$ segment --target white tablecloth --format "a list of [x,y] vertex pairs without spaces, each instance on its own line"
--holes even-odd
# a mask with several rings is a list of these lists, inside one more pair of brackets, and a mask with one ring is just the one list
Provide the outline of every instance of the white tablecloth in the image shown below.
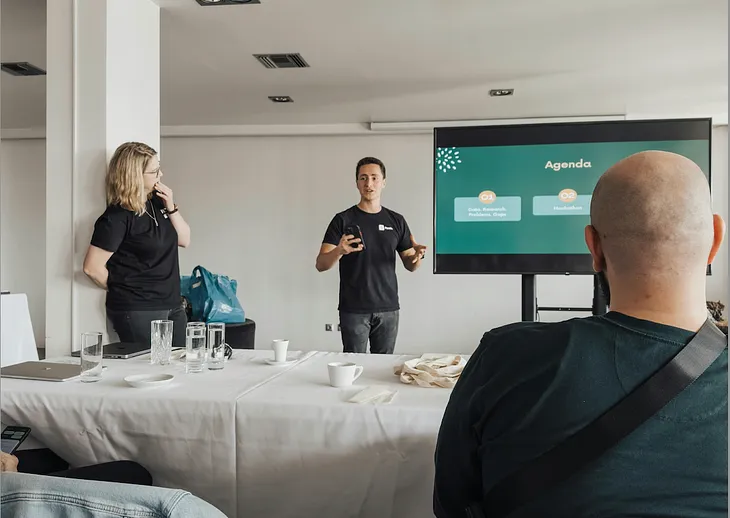
[[27,296],[22,294],[0,294],[0,365],[4,366],[29,361],[38,360],[38,354],[29,311]]
[[[413,356],[357,355],[338,353],[318,353],[286,373],[238,399],[236,411],[239,518],[297,518],[302,517],[335,518],[351,517],[366,518],[423,518],[432,516],[433,458],[437,433],[451,390],[436,388],[424,388],[402,384],[393,373],[393,367]],[[338,389],[328,386],[327,362],[350,361],[364,366],[364,373],[352,388]],[[386,385],[399,391],[394,401],[387,405],[359,405],[345,401],[354,393],[368,385]]]
[[[137,460],[150,471],[157,485],[185,489],[213,504],[228,516],[235,516],[237,507],[236,482],[236,435],[235,408],[238,397],[287,372],[291,367],[271,367],[258,361],[273,354],[269,351],[238,351],[222,371],[185,374],[182,362],[163,367],[150,365],[148,357],[128,360],[104,361],[110,367],[104,372],[102,381],[88,384],[77,381],[59,383],[9,379],[2,379],[2,420],[4,424],[30,425],[35,438],[75,466],[124,459]],[[151,389],[130,388],[122,379],[129,374],[169,372],[176,376],[172,383]]]

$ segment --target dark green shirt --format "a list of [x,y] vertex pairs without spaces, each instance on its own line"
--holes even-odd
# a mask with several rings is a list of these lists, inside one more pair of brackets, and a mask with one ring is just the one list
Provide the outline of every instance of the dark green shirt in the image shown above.
[[[487,332],[457,383],[445,412],[437,443],[434,509],[439,518],[463,517],[466,504],[480,501],[497,482],[596,419],[667,362],[694,336],[693,332],[637,319],[613,312],[605,316],[551,323],[519,323]],[[728,517],[728,470],[728,360],[727,349],[701,377],[643,425],[592,464],[536,501],[527,503],[509,518],[536,517],[604,518],[611,517],[678,517],[689,518]]]

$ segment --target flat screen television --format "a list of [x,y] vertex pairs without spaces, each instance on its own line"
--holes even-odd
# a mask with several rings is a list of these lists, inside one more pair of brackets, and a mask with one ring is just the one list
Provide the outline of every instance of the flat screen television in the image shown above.
[[618,121],[436,128],[434,132],[434,274],[593,274],[592,263],[584,238],[584,227],[588,224],[591,196],[598,179],[611,165],[632,154],[646,150],[664,150],[684,155],[697,163],[710,180],[711,118],[698,119]]

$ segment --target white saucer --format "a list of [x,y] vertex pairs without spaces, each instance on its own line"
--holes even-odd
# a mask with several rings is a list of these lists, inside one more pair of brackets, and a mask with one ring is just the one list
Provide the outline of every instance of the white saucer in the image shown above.
[[282,362],[277,362],[272,358],[268,358],[264,360],[264,361],[270,365],[277,366],[283,366],[290,365],[297,362],[299,358],[287,358],[287,360]]
[[139,375],[131,375],[124,378],[124,381],[131,386],[137,388],[153,387],[168,383],[175,377],[170,374],[141,374]]

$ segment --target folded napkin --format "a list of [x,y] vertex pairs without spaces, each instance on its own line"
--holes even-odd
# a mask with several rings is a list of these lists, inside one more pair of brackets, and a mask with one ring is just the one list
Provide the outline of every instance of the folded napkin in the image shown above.
[[398,391],[391,390],[385,386],[370,386],[359,392],[350,398],[348,401],[353,403],[362,404],[388,404],[393,400]]
[[416,384],[422,387],[434,387],[453,388],[458,380],[466,362],[461,356],[457,355],[433,354],[425,354],[418,358],[406,361],[403,365],[394,368],[395,375],[399,376],[402,383],[409,384]]

